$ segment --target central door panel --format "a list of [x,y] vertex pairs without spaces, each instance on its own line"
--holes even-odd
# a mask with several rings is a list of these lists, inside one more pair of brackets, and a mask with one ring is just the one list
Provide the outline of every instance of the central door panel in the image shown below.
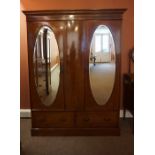
[[81,22],[72,20],[73,21],[67,21],[66,25],[66,46],[64,56],[64,74],[65,100],[65,106],[66,110],[79,110],[83,109],[84,101],[84,59],[83,52],[81,47],[82,39],[82,24]]

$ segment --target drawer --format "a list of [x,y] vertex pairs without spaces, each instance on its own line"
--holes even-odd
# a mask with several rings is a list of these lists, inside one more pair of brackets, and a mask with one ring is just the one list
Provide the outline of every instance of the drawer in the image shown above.
[[74,113],[70,112],[49,112],[45,111],[47,112],[32,112],[32,127],[35,128],[57,128],[61,127],[62,128],[66,128],[73,127],[74,125]]
[[76,126],[79,127],[86,127],[84,128],[91,127],[117,127],[118,125],[118,116],[117,114],[119,113],[111,112],[82,112],[78,113],[77,112],[76,122]]

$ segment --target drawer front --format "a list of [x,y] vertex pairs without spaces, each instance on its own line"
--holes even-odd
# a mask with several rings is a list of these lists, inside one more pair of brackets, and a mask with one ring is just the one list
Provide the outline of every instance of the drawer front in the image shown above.
[[118,125],[118,113],[112,112],[83,112],[85,113],[80,112],[82,113],[77,113],[76,122],[77,127],[86,127],[84,128],[91,127],[95,127],[93,128],[100,127],[117,127]]
[[35,128],[57,128],[61,127],[62,128],[66,128],[73,127],[74,125],[74,113],[70,112],[49,112],[45,111],[47,112],[32,112],[32,127]]

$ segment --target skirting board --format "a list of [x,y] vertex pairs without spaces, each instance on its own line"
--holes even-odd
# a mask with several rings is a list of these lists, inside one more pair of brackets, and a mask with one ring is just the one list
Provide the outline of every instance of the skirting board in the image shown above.
[[20,109],[20,118],[30,118],[31,116],[31,110],[29,109]]
[[[30,118],[31,116],[31,110],[29,109],[20,109],[20,118]],[[126,118],[132,118],[133,117],[129,111],[127,109],[126,114]],[[123,116],[123,110],[120,110],[120,118],[124,117]]]

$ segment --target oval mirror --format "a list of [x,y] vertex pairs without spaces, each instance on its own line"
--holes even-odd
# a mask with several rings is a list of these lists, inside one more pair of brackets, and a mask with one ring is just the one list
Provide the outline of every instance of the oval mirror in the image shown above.
[[106,104],[110,97],[111,96],[114,85],[115,77],[115,72],[116,68],[115,61],[115,47],[113,38],[111,33],[108,27],[104,25],[101,25],[97,27],[93,35],[90,47],[89,62],[89,73],[90,85],[93,96],[98,105],[102,105]]
[[43,26],[39,31],[36,40],[34,50],[33,59],[34,69],[34,73],[35,85],[39,96],[43,104],[49,106],[47,105],[51,105],[54,101],[56,97],[58,90],[59,85],[60,63],[59,52],[57,42],[55,36],[53,32],[49,27]]

